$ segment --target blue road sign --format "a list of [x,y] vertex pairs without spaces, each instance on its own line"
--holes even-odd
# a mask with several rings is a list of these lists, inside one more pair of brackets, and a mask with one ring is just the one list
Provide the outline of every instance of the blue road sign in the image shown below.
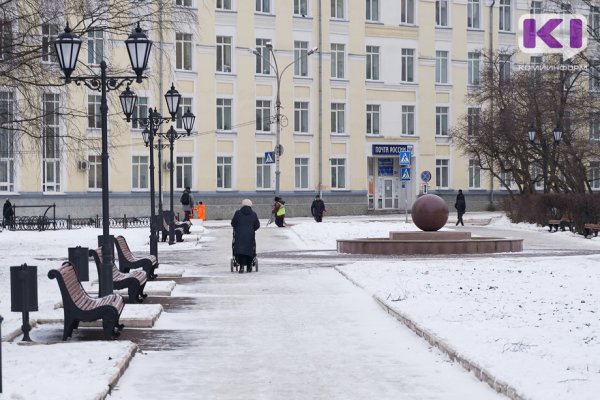
[[410,170],[411,169],[407,167],[403,167],[402,169],[401,167],[401,180],[403,181],[407,181],[411,180]]
[[275,162],[275,153],[273,152],[265,152],[265,164],[270,164]]
[[421,173],[421,177],[422,181],[427,182],[429,182],[431,179],[431,172],[426,170]]
[[398,153],[400,157],[399,160],[399,164],[402,165],[410,165],[411,163],[411,152],[409,151],[402,151]]

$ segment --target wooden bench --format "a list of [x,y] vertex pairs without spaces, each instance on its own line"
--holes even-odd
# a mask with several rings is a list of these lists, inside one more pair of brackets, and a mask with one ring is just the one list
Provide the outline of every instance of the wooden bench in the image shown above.
[[152,255],[144,258],[138,258],[134,256],[130,250],[124,237],[122,236],[117,236],[114,240],[118,255],[119,263],[119,271],[126,273],[133,269],[142,268],[147,274],[148,280],[152,280],[156,278],[154,272],[157,267],[158,269],[158,262],[156,257]]
[[593,233],[595,238],[596,237],[598,236],[598,232],[600,231],[600,224],[586,223],[588,224],[584,224],[584,236],[587,238],[591,238]]
[[80,322],[89,322],[101,319],[105,338],[108,340],[118,337],[124,326],[119,323],[119,319],[125,303],[121,295],[113,294],[99,298],[93,298],[88,295],[83,288],[77,277],[74,266],[68,262],[64,262],[61,267],[57,269],[53,269],[48,272],[48,278],[57,280],[61,292],[64,314],[64,321],[63,342],[72,335],[73,330],[78,328]]
[[566,217],[564,217],[560,219],[552,219],[548,220],[549,232],[555,231],[555,232],[559,230],[564,231],[565,231],[567,227],[571,232],[572,230],[572,220]]
[[[169,235],[169,230],[170,228],[165,218],[163,216],[162,221],[163,223],[161,233],[162,231],[162,236],[161,241],[165,242]],[[174,231],[175,237],[177,242],[181,242],[185,241],[183,239],[184,229],[175,225]]]
[[[142,302],[148,295],[143,293],[144,288],[147,281],[147,276],[146,272],[138,270],[132,271],[128,273],[121,273],[113,261],[112,266],[113,289],[128,289],[128,298],[130,303]],[[89,249],[89,256],[93,257],[98,271],[98,276],[101,276],[102,260],[102,247],[95,249]]]

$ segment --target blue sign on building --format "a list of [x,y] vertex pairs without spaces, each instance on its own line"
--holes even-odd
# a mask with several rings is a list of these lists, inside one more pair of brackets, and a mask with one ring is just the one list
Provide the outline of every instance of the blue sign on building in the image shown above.
[[275,153],[273,152],[265,152],[265,164],[270,164],[275,162]]
[[402,169],[401,167],[401,180],[404,181],[410,181],[411,179],[411,169],[407,167],[403,167]]
[[409,151],[401,151],[399,154],[399,165],[403,165],[407,166],[411,164],[411,152]]

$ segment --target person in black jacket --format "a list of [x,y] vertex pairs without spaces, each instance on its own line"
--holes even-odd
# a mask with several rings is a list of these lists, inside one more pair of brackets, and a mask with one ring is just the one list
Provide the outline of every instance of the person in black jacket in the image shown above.
[[4,226],[7,227],[11,228],[13,224],[14,214],[13,206],[12,205],[8,198],[4,205],[3,210]]
[[313,200],[311,207],[311,213],[314,218],[316,222],[322,222],[322,218],[325,211],[326,211],[325,204],[318,194],[315,196],[315,200]]
[[245,198],[242,202],[242,207],[236,211],[231,221],[231,225],[234,230],[234,236],[233,255],[240,266],[239,273],[243,273],[246,265],[246,272],[252,272],[252,262],[255,255],[255,231],[260,228],[260,223],[256,213],[252,209],[252,201]]
[[464,227],[463,216],[466,211],[466,203],[464,195],[461,189],[458,192],[456,199],[455,206],[455,207],[457,211],[457,216],[458,218],[456,223],[457,227],[459,223]]

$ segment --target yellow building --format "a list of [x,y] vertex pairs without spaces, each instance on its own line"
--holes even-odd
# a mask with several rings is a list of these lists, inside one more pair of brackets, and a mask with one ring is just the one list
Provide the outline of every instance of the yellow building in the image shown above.
[[[179,208],[179,195],[185,186],[190,186],[196,199],[207,205],[207,218],[228,218],[244,197],[251,197],[266,216],[277,185],[276,165],[270,162],[277,143],[277,93],[281,101],[280,193],[291,205],[289,215],[307,215],[312,197],[320,191],[332,214],[361,213],[371,210],[405,210],[424,189],[424,179],[430,178],[428,192],[451,196],[460,188],[487,201],[492,185],[474,162],[463,158],[449,136],[449,129],[466,114],[476,113],[480,105],[464,104],[468,89],[477,85],[483,64],[480,52],[489,50],[490,39],[494,48],[517,48],[516,20],[538,2],[499,0],[493,3],[481,0],[255,0],[175,0],[174,25],[160,27],[142,22],[154,44],[148,82],[131,86],[140,98],[134,117],[145,117],[150,106],[168,115],[162,96],[173,83],[182,96],[182,111],[190,110],[197,116],[193,135],[177,140],[174,151],[175,206]],[[45,94],[42,101],[49,109],[67,103],[89,115],[66,127],[57,117],[55,129],[79,132],[84,140],[66,152],[57,147],[53,153],[20,162],[0,158],[0,192],[16,196],[16,201],[55,202],[64,206],[60,213],[86,217],[98,213],[101,184],[99,142],[99,92],[69,84]],[[111,215],[148,215],[149,152],[141,140],[141,125],[125,123],[114,91],[109,101]],[[95,72],[101,59],[125,69],[128,60],[121,38],[107,36],[100,27],[85,38],[79,62]],[[160,162],[164,209],[168,208],[168,150],[162,152]],[[0,90],[0,106],[9,109],[16,95],[9,90]],[[41,35],[51,39],[60,31],[54,25]],[[168,122],[160,130],[167,132]],[[182,128],[180,119],[174,127]]]

